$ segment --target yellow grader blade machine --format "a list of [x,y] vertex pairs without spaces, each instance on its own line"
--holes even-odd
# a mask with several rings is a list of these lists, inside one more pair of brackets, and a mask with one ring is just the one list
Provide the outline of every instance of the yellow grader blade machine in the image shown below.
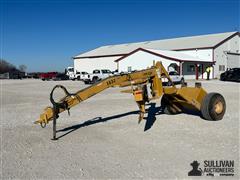
[[[56,140],[56,121],[60,113],[66,110],[69,111],[72,107],[110,87],[122,87],[131,86],[131,90],[124,91],[132,93],[139,108],[139,122],[143,119],[145,111],[145,103],[153,99],[157,99],[161,98],[161,107],[166,114],[177,114],[189,110],[199,111],[203,119],[210,120],[221,120],[225,114],[226,104],[223,96],[217,93],[208,93],[202,88],[200,83],[196,83],[194,87],[187,87],[186,83],[182,84],[180,88],[176,87],[170,78],[167,72],[161,63],[162,62],[157,62],[155,65],[147,69],[126,74],[111,76],[75,93],[69,93],[65,87],[61,85],[55,86],[50,94],[50,100],[53,106],[45,108],[44,112],[40,116],[40,117],[35,123],[44,127],[53,119],[53,140]],[[61,100],[56,102],[53,97],[54,91],[58,88],[62,89],[65,92],[65,96]],[[167,78],[171,85],[172,86],[162,86],[162,78]]]

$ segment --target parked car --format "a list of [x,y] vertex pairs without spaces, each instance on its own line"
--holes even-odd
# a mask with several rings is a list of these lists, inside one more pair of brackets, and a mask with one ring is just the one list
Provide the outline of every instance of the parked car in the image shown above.
[[92,74],[88,74],[88,77],[85,79],[82,80],[86,83],[85,84],[93,83],[97,83],[96,82],[106,78],[112,75],[112,72],[110,70],[106,69],[96,69],[95,71],[94,69]]
[[[178,75],[180,74],[176,71],[171,71],[170,70],[169,75],[174,84],[183,84],[184,82],[184,77],[182,75]],[[164,85],[171,85],[171,84],[168,80],[167,78],[162,78],[162,81]]]
[[40,73],[36,72],[32,72],[34,73],[29,73],[27,74],[27,78],[39,79],[40,75]]
[[88,78],[88,73],[84,71],[79,72],[75,69],[73,68],[75,67],[67,67],[65,70],[66,75],[70,77],[68,78],[74,81],[75,80],[83,80],[87,78]]
[[57,76],[57,72],[48,72],[46,73],[41,73],[40,75],[40,79],[44,80],[42,81],[49,80],[50,80],[56,77]]
[[223,81],[231,81],[240,82],[240,68],[233,68],[231,69],[230,69],[226,71],[220,75],[220,80]]
[[67,67],[65,70],[65,74],[69,76],[69,79],[74,80],[77,78],[75,77],[76,75],[74,67]]
[[54,78],[53,76],[53,80],[57,81],[58,80],[69,80],[69,76],[64,73],[58,73]]
[[21,79],[26,78],[25,72],[23,72],[16,70],[12,70],[14,71],[5,72],[7,73],[0,74],[0,79]]
[[88,79],[88,73],[84,71],[80,72],[77,72],[75,76],[77,80],[80,80],[85,81],[83,80]]
[[120,74],[118,70],[117,69],[114,71],[112,71],[112,74],[115,75],[119,75]]

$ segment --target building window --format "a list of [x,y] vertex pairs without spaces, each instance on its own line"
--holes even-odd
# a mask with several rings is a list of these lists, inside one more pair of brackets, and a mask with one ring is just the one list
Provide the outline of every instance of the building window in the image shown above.
[[219,71],[225,71],[225,65],[219,65]]
[[128,68],[128,72],[131,72],[132,71],[132,67],[130,65]]
[[195,65],[188,65],[187,68],[187,72],[195,72]]

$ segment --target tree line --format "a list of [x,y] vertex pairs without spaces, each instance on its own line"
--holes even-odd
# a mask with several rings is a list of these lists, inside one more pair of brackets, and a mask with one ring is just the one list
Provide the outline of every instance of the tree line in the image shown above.
[[25,72],[27,68],[26,65],[20,65],[18,68],[14,65],[3,59],[0,59],[0,74],[8,72],[18,71]]

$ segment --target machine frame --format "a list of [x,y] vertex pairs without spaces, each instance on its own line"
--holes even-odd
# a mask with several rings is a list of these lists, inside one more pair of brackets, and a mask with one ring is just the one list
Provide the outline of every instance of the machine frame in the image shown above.
[[[132,93],[139,108],[139,118],[138,122],[140,123],[144,116],[146,102],[162,97],[161,102],[161,106],[166,114],[175,114],[180,113],[186,110],[192,110],[200,112],[203,118],[209,120],[219,120],[223,118],[226,108],[226,104],[223,96],[217,93],[208,93],[202,88],[200,83],[196,83],[194,87],[188,87],[185,82],[179,89],[175,86],[161,62],[158,62],[150,68],[143,70],[125,74],[123,73],[119,75],[111,76],[81,90],[75,93],[69,93],[65,87],[61,85],[56,85],[52,90],[50,94],[50,100],[53,106],[45,108],[44,112],[40,116],[40,117],[35,123],[44,127],[53,119],[53,140],[56,140],[56,121],[59,116],[59,114],[67,110],[69,112],[70,109],[83,101],[93,96],[110,87],[122,87],[131,86],[131,89],[122,91]],[[62,89],[65,93],[65,96],[60,101],[56,102],[53,97],[54,91],[58,88]],[[162,78],[167,78],[171,85],[166,87],[162,85]]]

